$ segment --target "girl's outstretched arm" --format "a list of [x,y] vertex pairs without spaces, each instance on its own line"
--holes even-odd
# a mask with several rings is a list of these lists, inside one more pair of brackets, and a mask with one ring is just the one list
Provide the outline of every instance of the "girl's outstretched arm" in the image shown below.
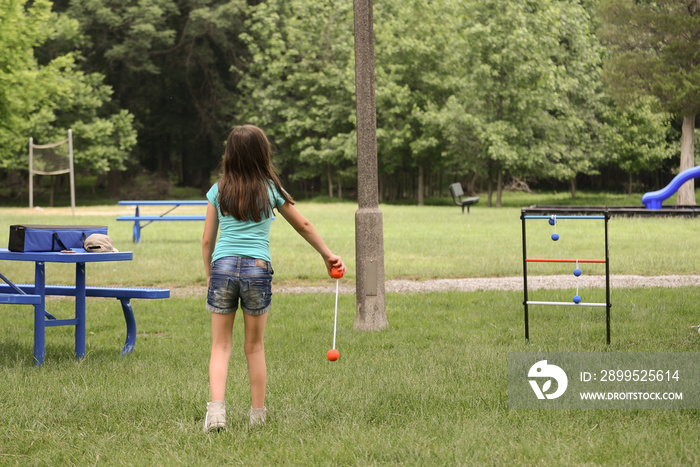
[[218,214],[216,208],[209,202],[207,205],[207,210],[202,241],[202,254],[207,280],[207,288],[209,287],[211,275],[211,263],[217,235],[219,223],[218,218]]
[[292,204],[285,202],[278,210],[289,223],[310,245],[320,253],[325,263],[329,275],[332,268],[337,267],[345,274],[346,268],[341,258],[331,252],[313,225],[303,216],[299,212]]

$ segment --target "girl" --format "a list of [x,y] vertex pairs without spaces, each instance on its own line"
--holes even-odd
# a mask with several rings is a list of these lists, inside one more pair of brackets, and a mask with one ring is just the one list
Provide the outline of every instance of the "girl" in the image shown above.
[[229,360],[232,348],[232,330],[239,299],[244,321],[244,349],[248,366],[252,406],[248,413],[250,426],[264,424],[266,419],[265,396],[267,375],[263,339],[268,312],[271,307],[271,282],[273,273],[269,251],[269,233],[273,209],[277,209],[302,237],[322,255],[328,274],[334,266],[344,272],[346,268],[341,258],[332,253],[311,223],[298,212],[291,197],[282,188],[271,159],[269,142],[261,129],[250,124],[233,128],[227,140],[220,181],[207,192],[208,203],[202,243],[202,253],[208,286],[207,309],[211,312],[212,334],[212,346],[209,371],[211,400],[208,404],[204,427],[206,432],[225,427],[225,409],[224,400]]

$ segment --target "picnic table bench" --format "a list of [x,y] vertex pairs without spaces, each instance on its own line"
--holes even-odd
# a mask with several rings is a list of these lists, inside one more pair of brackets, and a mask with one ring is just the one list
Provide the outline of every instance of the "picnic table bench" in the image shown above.
[[[160,221],[205,221],[206,215],[167,215],[180,206],[194,206],[198,205],[207,206],[208,200],[198,200],[146,201],[142,200],[140,201],[119,201],[118,205],[129,206],[135,206],[135,214],[132,216],[121,216],[117,217],[116,221],[130,221],[134,222],[133,233],[133,243],[140,243],[141,239],[141,230],[153,222]],[[140,215],[140,206],[170,206],[172,207],[160,215]],[[140,222],[146,222],[143,226]]]
[[17,294],[3,293],[0,297],[0,304],[24,304],[39,305],[41,302],[41,297],[38,295],[21,294]]
[[[136,331],[136,322],[130,299],[161,299],[170,297],[170,289],[148,288],[118,287],[85,286],[85,297],[115,298],[120,300],[127,328],[126,340],[121,355],[131,354],[135,345]],[[14,284],[0,283],[0,304],[26,304],[41,305],[42,296],[35,293],[36,289],[34,284]],[[44,296],[76,296],[76,285],[54,285],[46,284],[44,288]],[[77,318],[69,319],[58,319],[44,309],[44,327],[77,325]],[[43,355],[43,345],[41,349],[36,349]],[[44,340],[42,335],[39,341],[43,344]],[[18,291],[22,293],[10,293]]]

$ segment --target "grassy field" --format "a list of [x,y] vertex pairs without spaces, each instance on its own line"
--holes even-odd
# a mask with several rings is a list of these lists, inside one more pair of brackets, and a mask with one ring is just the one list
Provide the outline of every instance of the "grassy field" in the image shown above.
[[[387,279],[406,278],[421,280],[439,278],[516,276],[522,275],[522,250],[520,208],[514,205],[553,204],[567,199],[559,195],[530,197],[516,193],[503,200],[506,207],[498,209],[477,205],[468,216],[456,206],[381,206],[384,228],[385,269]],[[118,249],[134,251],[134,263],[96,265],[88,269],[88,280],[95,285],[153,285],[176,287],[205,284],[200,245],[203,222],[156,222],[143,229],[141,244],[132,244],[132,223],[115,221],[119,214],[133,214],[133,208],[113,206],[80,207],[73,218],[67,208],[37,210],[0,208],[0,245],[6,245],[10,224],[28,223],[57,224],[65,223],[106,225]],[[610,223],[611,273],[651,275],[696,273],[700,264],[700,239],[697,235],[698,220],[678,218],[614,218]],[[545,221],[528,221],[528,256],[535,257],[603,258],[604,254],[603,221],[562,221],[556,226],[561,238],[556,244],[549,238],[554,229]],[[272,224],[270,241],[276,283],[281,284],[326,281],[327,277],[320,258],[281,217]],[[354,227],[356,203],[298,203],[299,210],[312,221],[333,251],[342,256],[349,265],[348,281],[354,279],[355,243]],[[18,282],[33,280],[33,267],[25,264],[4,264],[5,273]],[[629,204],[632,200],[622,196],[579,195],[579,203]],[[47,265],[51,281],[71,280],[71,266]],[[551,265],[533,265],[532,274],[555,274],[568,273],[569,266],[560,267]],[[202,206],[177,209],[182,213],[204,213]],[[161,213],[157,208],[144,208],[141,213]],[[138,264],[139,274],[124,273],[133,269],[133,264]],[[603,273],[592,268],[590,273]]]
[[[127,358],[118,357],[126,334],[118,300],[88,300],[87,358],[75,361],[71,328],[47,329],[46,365],[32,368],[32,308],[4,305],[0,350],[0,464],[15,465],[279,465],[495,465],[512,464],[663,465],[700,464],[698,410],[508,410],[507,356],[509,352],[621,351],[697,352],[700,336],[687,326],[700,324],[699,289],[613,289],[612,345],[606,346],[604,313],[599,309],[542,308],[531,314],[531,342],[523,342],[522,291],[387,295],[388,328],[380,332],[354,332],[355,296],[340,296],[337,345],[341,358],[332,364],[324,356],[332,344],[333,294],[275,295],[266,335],[269,423],[263,429],[247,430],[248,383],[242,348],[242,326],[238,322],[227,396],[229,429],[209,436],[201,432],[208,393],[209,318],[203,308],[203,276],[199,247],[201,223],[156,223],[144,230],[142,244],[131,245],[131,226],[113,219],[128,210],[109,206],[81,208],[75,219],[64,210],[0,209],[0,244],[6,243],[10,223],[81,223],[106,225],[120,250],[134,250],[133,262],[88,268],[88,284],[201,287],[201,295],[135,303],[138,332],[136,350]],[[383,206],[387,280],[522,275],[519,208],[513,204],[554,204],[528,197],[498,210],[479,206],[463,217],[458,207]],[[698,270],[698,219],[613,219],[610,224],[612,273],[617,274],[696,274]],[[294,237],[282,219],[274,221],[271,241],[275,278],[281,283],[326,284],[318,255]],[[530,255],[601,256],[601,227],[559,222],[560,242],[550,241],[551,226],[535,224],[527,232]],[[350,266],[347,282],[354,278],[354,204],[300,203],[299,207]],[[31,270],[4,262],[1,271],[17,281],[32,281]],[[72,300],[52,298],[46,307],[58,317],[70,317]],[[47,267],[50,282],[71,282],[72,269]],[[540,274],[570,273],[571,266],[540,268]]]

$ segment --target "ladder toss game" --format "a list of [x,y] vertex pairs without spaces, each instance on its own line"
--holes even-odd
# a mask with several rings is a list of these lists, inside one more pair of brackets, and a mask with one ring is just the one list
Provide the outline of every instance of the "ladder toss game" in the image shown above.
[[[529,343],[529,306],[536,305],[606,307],[606,342],[610,345],[610,310],[611,306],[610,291],[609,248],[608,233],[608,224],[610,216],[608,210],[601,210],[599,215],[576,215],[577,211],[573,210],[571,215],[542,215],[540,210],[538,215],[532,214],[526,207],[521,210],[523,259],[524,299],[525,340]],[[549,224],[554,227],[554,232],[551,236],[552,241],[558,241],[560,236],[556,231],[557,221],[563,220],[603,221],[604,227],[605,254],[603,259],[590,259],[528,258],[527,253],[527,231],[526,224],[528,220],[547,220]],[[546,301],[533,301],[528,299],[528,284],[527,280],[528,268],[528,263],[575,263],[573,274],[576,278],[576,293],[570,302]],[[606,303],[584,302],[579,294],[579,279],[582,274],[579,264],[596,263],[605,264],[605,277]]]

